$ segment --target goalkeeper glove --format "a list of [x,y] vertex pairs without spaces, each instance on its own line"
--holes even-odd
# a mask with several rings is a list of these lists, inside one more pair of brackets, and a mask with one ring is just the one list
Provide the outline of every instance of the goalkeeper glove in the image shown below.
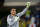
[[31,4],[29,3],[31,2],[27,2],[26,5],[27,5],[26,8],[29,8]]

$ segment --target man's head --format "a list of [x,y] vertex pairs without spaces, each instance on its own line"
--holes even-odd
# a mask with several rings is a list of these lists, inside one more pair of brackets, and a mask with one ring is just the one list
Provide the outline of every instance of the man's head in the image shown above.
[[11,14],[14,15],[16,14],[16,9],[14,8],[13,7],[10,11]]

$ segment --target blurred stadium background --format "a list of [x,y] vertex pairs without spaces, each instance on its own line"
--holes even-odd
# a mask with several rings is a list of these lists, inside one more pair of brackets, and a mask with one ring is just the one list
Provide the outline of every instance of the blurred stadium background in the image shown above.
[[[16,8],[17,9],[17,13],[22,11],[26,6],[26,4],[25,6],[26,2],[30,2],[29,1],[31,2],[31,6],[30,6],[28,11],[21,17],[19,23],[19,27],[28,27],[31,21],[30,21],[32,16],[36,17],[35,18],[35,21],[36,27],[40,27],[40,0],[0,0],[0,27],[7,27],[7,23],[6,18],[7,20],[7,15],[10,14],[10,9],[12,8]],[[29,15],[31,17],[26,16]]]

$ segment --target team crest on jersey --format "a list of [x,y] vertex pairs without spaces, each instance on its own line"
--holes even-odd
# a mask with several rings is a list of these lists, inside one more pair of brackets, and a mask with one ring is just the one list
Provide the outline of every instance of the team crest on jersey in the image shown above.
[[15,19],[15,21],[19,20],[19,17],[16,16]]

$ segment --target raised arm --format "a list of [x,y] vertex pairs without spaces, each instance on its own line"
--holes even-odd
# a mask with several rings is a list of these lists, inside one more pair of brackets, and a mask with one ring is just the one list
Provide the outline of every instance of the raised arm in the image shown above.
[[17,16],[21,17],[24,13],[25,15],[25,12],[29,9],[25,8],[22,12],[18,13]]
[[28,9],[30,6],[30,2],[27,2],[27,5],[25,9],[21,12],[16,15],[20,17],[24,14],[25,14],[25,13]]

